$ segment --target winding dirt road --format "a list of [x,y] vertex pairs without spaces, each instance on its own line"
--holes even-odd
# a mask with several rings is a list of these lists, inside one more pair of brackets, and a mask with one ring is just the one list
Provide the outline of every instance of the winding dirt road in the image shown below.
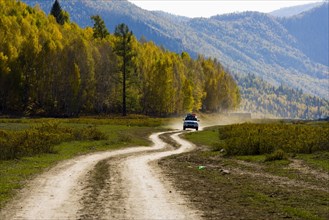
[[[102,152],[81,156],[61,163],[35,178],[19,195],[15,200],[7,205],[0,213],[0,219],[119,219],[200,219],[201,213],[189,206],[189,201],[172,187],[161,173],[156,161],[164,157],[193,150],[194,146],[190,143],[180,138],[178,133],[170,135],[181,147],[175,150],[159,138],[162,132],[149,136],[153,143],[153,147],[138,147],[114,151]],[[99,184],[94,184],[94,174],[102,171],[96,171],[96,165],[102,163],[105,171],[99,175]]]

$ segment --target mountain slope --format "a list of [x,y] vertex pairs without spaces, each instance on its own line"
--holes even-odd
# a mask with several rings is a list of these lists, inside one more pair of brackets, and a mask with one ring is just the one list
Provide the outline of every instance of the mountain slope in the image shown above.
[[[327,91],[328,66],[322,65],[314,62],[300,50],[301,44],[278,20],[265,14],[253,12],[216,16],[209,19],[192,19],[189,24],[195,31],[199,31],[199,37],[203,39],[207,42],[206,46],[212,45],[218,50],[209,50],[201,45],[198,50],[202,53],[207,53],[212,56],[217,57],[229,68],[240,73],[253,73],[272,83],[277,85],[283,82],[294,88],[302,88],[305,92],[326,97]],[[328,34],[324,37],[328,39]],[[314,44],[310,41],[309,45]]]
[[314,61],[320,63],[324,65],[329,66],[329,60],[328,53],[329,49],[328,44],[329,21],[328,16],[329,4],[324,4],[320,7],[316,7],[311,10],[290,18],[281,20],[281,22],[288,31],[293,36],[298,40],[299,44],[299,49],[303,52]]
[[282,8],[271,12],[269,14],[274,16],[281,17],[289,17],[294,16],[309,10],[313,9],[313,8],[321,5],[323,3],[316,2],[318,3],[313,3],[302,5],[295,6]]

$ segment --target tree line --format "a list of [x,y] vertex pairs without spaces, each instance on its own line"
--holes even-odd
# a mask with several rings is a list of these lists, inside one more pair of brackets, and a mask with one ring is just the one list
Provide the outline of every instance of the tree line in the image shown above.
[[53,5],[51,14],[47,17],[38,6],[32,8],[19,1],[0,0],[0,114],[36,115],[45,116],[76,116],[83,114],[135,113],[159,116],[165,116],[195,111],[219,112],[237,108],[240,101],[240,94],[236,83],[232,76],[224,70],[219,61],[201,56],[194,60],[187,53],[177,54],[166,50],[144,39],[137,40],[125,24],[119,24],[114,34],[108,32],[102,19],[96,15],[91,18],[94,22],[94,26],[83,29],[74,23],[70,22],[68,13],[61,10],[60,6]]
[[245,76],[239,76],[235,73],[234,76],[238,83],[241,89],[241,96],[242,98],[241,107],[244,111],[258,113],[266,117],[273,116],[277,117],[290,118],[315,119],[326,118],[329,114],[329,104],[328,100],[306,94],[301,89],[293,89],[286,85],[282,84],[278,86],[272,86],[260,78],[252,74],[249,74]]

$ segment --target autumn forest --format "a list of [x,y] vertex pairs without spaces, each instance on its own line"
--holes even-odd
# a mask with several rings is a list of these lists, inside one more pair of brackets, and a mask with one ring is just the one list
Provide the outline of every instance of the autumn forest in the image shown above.
[[238,87],[231,75],[225,71],[219,61],[201,56],[193,60],[188,53],[176,54],[143,39],[137,40],[125,24],[118,24],[114,34],[108,32],[101,17],[96,15],[91,17],[95,26],[81,29],[77,24],[70,22],[68,13],[61,9],[59,4],[52,7],[51,14],[47,16],[38,6],[32,8],[18,1],[0,0],[0,113],[33,116],[76,116],[82,114],[104,114],[125,112],[159,116],[165,116],[200,110],[210,112],[217,112],[236,108],[239,104],[240,98]]

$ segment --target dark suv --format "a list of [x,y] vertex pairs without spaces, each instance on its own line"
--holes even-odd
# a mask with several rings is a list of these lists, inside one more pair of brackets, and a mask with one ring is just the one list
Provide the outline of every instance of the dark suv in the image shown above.
[[186,115],[185,119],[183,119],[184,123],[183,124],[183,130],[186,130],[186,128],[192,128],[198,130],[199,126],[199,120],[198,120],[196,115],[194,114],[190,114]]

